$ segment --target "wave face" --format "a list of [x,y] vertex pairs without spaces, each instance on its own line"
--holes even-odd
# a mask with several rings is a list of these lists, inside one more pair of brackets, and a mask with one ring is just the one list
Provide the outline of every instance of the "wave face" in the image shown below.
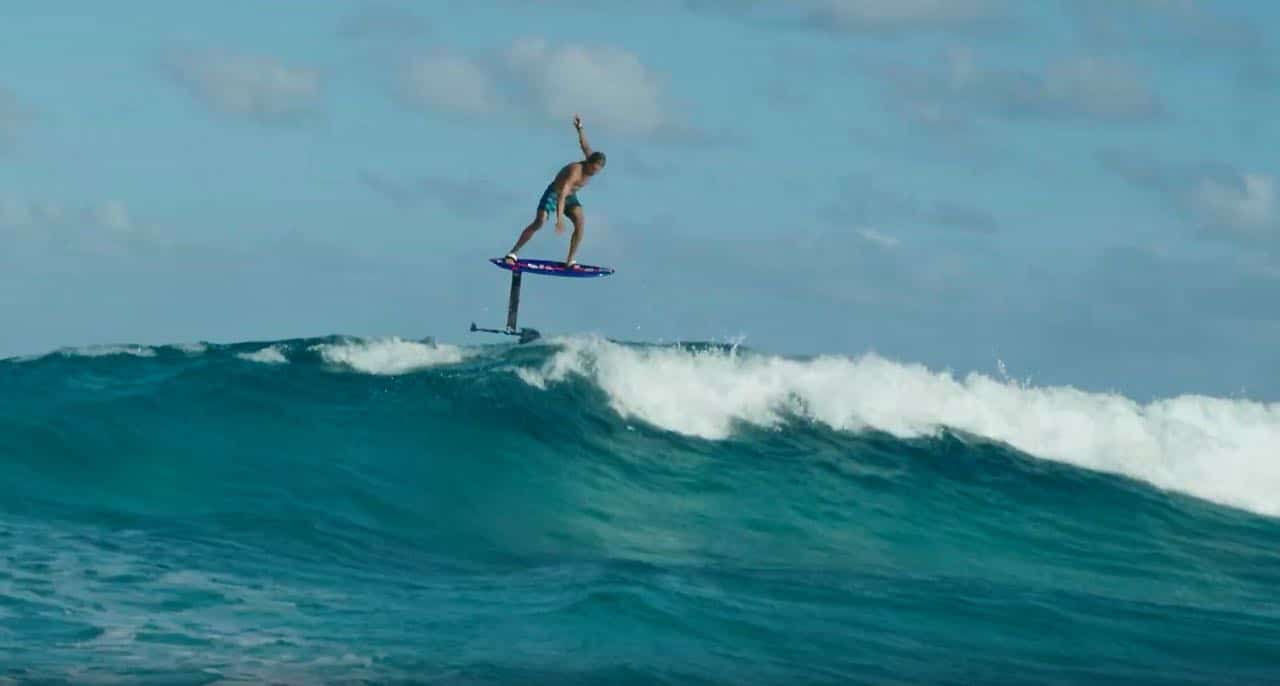
[[315,683],[319,682],[789,684],[907,683],[1146,684],[1275,683],[1280,673],[1280,406],[1185,396],[1149,403],[980,375],[955,376],[874,356],[793,359],[722,345],[639,346],[577,336],[528,346],[467,347],[337,337],[261,343],[97,347],[0,362],[0,683]]

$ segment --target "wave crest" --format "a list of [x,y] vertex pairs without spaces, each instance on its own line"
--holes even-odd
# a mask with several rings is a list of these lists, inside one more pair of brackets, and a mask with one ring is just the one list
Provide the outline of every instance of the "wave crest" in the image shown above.
[[455,346],[403,340],[397,337],[380,339],[354,340],[335,343],[316,344],[309,349],[320,355],[327,363],[347,367],[360,372],[379,375],[398,375],[446,364],[460,363],[467,355],[463,349]]
[[727,439],[738,421],[765,427],[777,427],[788,416],[798,416],[846,431],[876,429],[904,439],[933,434],[944,427],[1004,443],[1037,457],[1132,477],[1160,487],[1273,516],[1280,516],[1280,462],[1273,447],[1280,444],[1280,405],[1188,395],[1142,404],[1117,394],[1086,392],[1070,387],[1035,387],[974,372],[961,377],[868,354],[855,358],[835,356],[795,359],[740,351],[628,346],[592,338],[571,338],[539,368],[526,370],[519,375],[525,382],[542,389],[576,374],[601,387],[614,411],[669,431],[710,440]]

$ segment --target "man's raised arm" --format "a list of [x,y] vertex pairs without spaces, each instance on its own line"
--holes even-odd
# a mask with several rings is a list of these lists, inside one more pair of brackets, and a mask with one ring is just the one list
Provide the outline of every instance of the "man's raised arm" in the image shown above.
[[585,159],[591,155],[592,151],[586,139],[580,116],[575,113],[574,121],[574,125],[577,130],[580,145]]

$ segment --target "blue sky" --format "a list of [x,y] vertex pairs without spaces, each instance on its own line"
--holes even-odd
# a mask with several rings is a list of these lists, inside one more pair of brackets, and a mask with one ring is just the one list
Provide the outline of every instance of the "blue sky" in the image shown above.
[[[8,1],[0,17],[0,311],[0,356],[99,343],[265,340],[336,333],[485,342],[464,330],[470,321],[502,324],[506,277],[484,261],[508,249],[555,170],[578,154],[570,117],[581,111],[592,143],[609,154],[610,167],[581,194],[588,219],[580,260],[619,268],[616,277],[592,282],[545,279],[527,282],[521,323],[558,333],[590,331],[632,341],[744,339],[752,347],[787,354],[880,354],[937,368],[991,371],[1001,359],[1014,377],[1150,397],[1190,392],[1280,399],[1280,206],[1277,158],[1280,56],[1267,27],[1280,25],[1280,6],[1268,2],[1173,0],[790,0],[538,1],[120,3]],[[522,254],[562,259],[567,240],[546,228]]]

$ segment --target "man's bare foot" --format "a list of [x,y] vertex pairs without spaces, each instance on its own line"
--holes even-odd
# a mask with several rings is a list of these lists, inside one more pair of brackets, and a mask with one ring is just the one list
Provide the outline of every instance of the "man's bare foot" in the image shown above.
[[580,269],[580,267],[576,260],[569,260],[564,263],[565,269],[570,270],[575,270]]
[[518,256],[514,253],[509,253],[504,257],[504,261],[508,264],[513,265],[518,261]]

